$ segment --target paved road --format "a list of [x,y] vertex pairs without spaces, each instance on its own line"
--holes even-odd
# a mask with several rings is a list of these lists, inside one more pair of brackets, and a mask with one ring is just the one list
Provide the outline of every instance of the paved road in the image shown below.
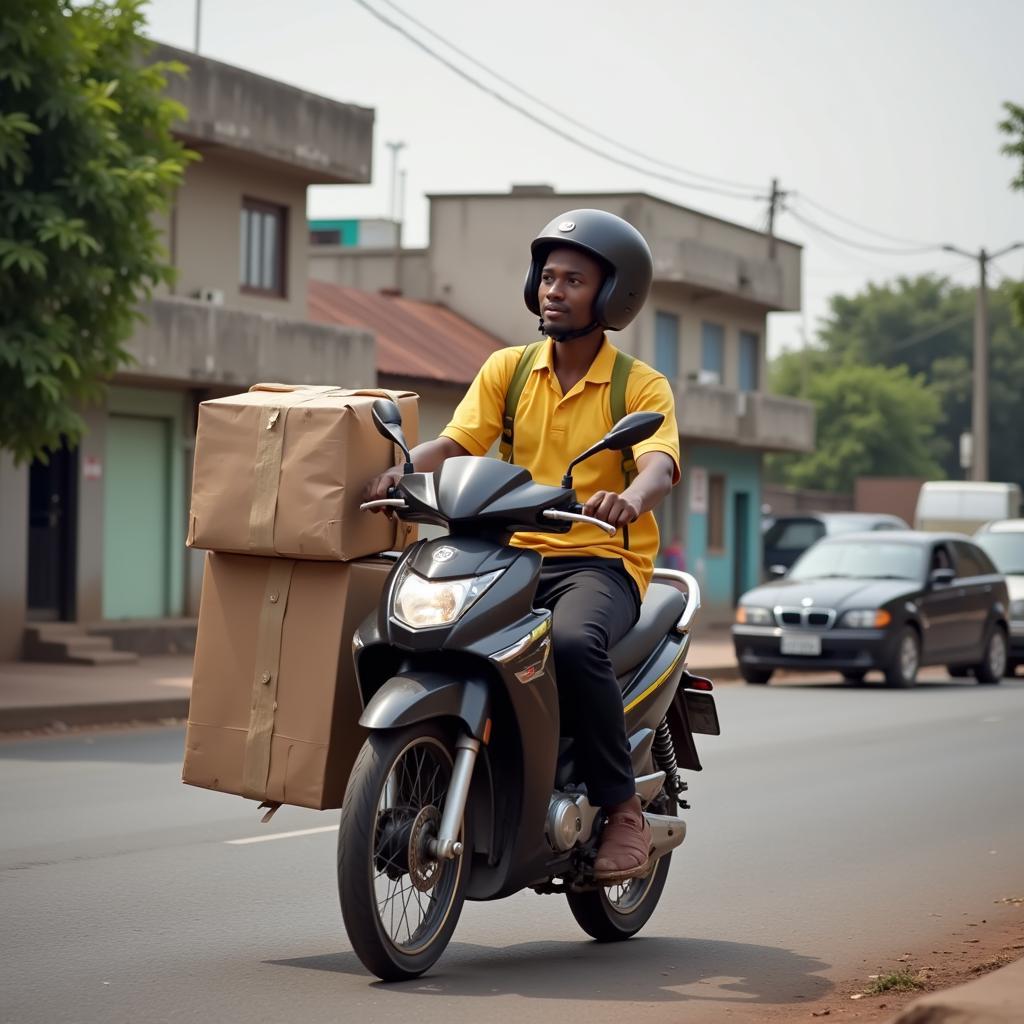
[[959,927],[965,913],[981,918],[999,897],[1024,895],[1024,679],[993,688],[947,681],[902,693],[828,683],[720,688],[717,696],[725,735],[702,740],[706,772],[692,779],[689,839],[676,856],[662,905],[640,938],[613,947],[586,942],[559,897],[523,894],[498,904],[467,905],[454,942],[434,973],[414,983],[388,987],[369,980],[348,946],[336,905],[333,831],[238,846],[227,840],[335,824],[338,815],[283,809],[269,826],[260,826],[251,803],[180,786],[181,729],[146,730],[0,743],[0,1022],[80,1022],[334,1022],[346,1020],[434,1022],[556,1020],[585,1012],[591,1021],[690,1021],[757,1020],[767,1007],[826,994],[833,983]]

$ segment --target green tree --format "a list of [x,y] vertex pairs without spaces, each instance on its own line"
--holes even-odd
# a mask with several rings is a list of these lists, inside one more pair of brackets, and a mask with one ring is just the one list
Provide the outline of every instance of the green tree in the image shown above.
[[[1004,105],[1006,116],[999,126],[1002,133],[1010,139],[1003,147],[1002,152],[1019,162],[1017,172],[1010,184],[1012,189],[1024,192],[1024,107],[1007,101]],[[1017,284],[1013,290],[1013,301],[1018,324],[1024,328],[1024,284]]]
[[931,451],[930,440],[940,416],[939,402],[920,376],[912,376],[904,366],[892,368],[845,363],[814,372],[804,394],[815,405],[817,420],[817,450],[802,456],[775,456],[772,474],[790,486],[852,492],[856,478],[863,475],[936,477],[941,471]]
[[83,425],[75,407],[101,398],[105,381],[128,359],[124,346],[137,319],[137,303],[171,275],[156,219],[180,182],[190,153],[171,136],[171,123],[184,115],[183,107],[165,98],[166,74],[185,71],[183,65],[144,62],[142,0],[23,0],[7,4],[0,25],[0,395],[0,445],[22,462],[79,437]]
[[[906,367],[911,377],[920,376],[939,403],[941,416],[929,441],[929,454],[939,462],[942,476],[959,477],[959,435],[970,429],[975,289],[957,286],[942,278],[928,275],[916,278],[902,278],[882,285],[872,284],[854,296],[833,296],[828,314],[820,328],[817,345],[807,353],[785,353],[773,362],[773,387],[782,394],[801,395],[803,384],[834,368],[848,365]],[[1024,386],[1024,332],[1013,323],[1013,284],[1006,282],[990,291],[990,470],[993,479],[1024,482],[1024,447],[1018,441],[1024,434],[1024,404],[1018,398]]]

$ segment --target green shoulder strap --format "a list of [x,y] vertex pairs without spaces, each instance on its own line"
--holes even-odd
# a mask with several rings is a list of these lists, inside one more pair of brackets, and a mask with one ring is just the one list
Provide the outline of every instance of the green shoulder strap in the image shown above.
[[[635,361],[634,357],[618,351],[613,365],[610,390],[610,408],[612,424],[618,423],[626,414],[626,393],[628,378]],[[627,488],[636,475],[637,469],[632,449],[628,448],[622,452],[621,467]]]
[[506,393],[502,427],[502,434],[499,446],[499,457],[504,461],[512,463],[513,459],[514,431],[514,421],[519,402],[527,380],[541,348],[544,343],[544,338],[526,346],[521,354]]

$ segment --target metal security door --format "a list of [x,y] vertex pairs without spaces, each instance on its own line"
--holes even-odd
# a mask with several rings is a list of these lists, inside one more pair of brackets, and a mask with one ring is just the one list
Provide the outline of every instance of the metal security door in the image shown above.
[[104,504],[103,613],[105,618],[156,618],[168,615],[169,605],[168,527],[169,523],[169,451],[170,421],[162,418],[111,415],[108,420]]

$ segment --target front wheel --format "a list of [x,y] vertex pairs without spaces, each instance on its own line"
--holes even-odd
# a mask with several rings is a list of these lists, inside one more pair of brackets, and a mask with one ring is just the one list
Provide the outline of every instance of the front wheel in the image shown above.
[[900,688],[908,688],[914,686],[920,666],[921,650],[921,640],[916,628],[908,625],[903,627],[898,637],[893,656],[884,671],[887,684],[891,687]]
[[749,684],[767,684],[773,675],[773,671],[749,667],[741,664],[740,667],[740,674],[744,681]]
[[[430,841],[437,836],[454,764],[452,739],[437,724],[419,723],[404,729],[370,734],[351,772],[340,819],[337,870],[342,917],[352,946],[364,965],[385,982],[417,978],[437,961],[449,942],[462,908],[469,871],[468,854],[440,861],[429,852]],[[464,819],[462,836],[471,834]]]
[[1002,627],[997,625],[993,627],[987,642],[983,661],[973,669],[978,682],[984,684],[998,684],[1007,672],[1008,654],[1008,647],[1006,634]]
[[[630,879],[594,890],[566,894],[569,907],[576,921],[586,933],[599,942],[622,941],[635,935],[648,921],[656,908],[665,885],[670,865],[671,853],[667,853],[656,861],[650,873],[643,877]],[[676,815],[675,800],[669,802],[668,809],[659,813]]]

